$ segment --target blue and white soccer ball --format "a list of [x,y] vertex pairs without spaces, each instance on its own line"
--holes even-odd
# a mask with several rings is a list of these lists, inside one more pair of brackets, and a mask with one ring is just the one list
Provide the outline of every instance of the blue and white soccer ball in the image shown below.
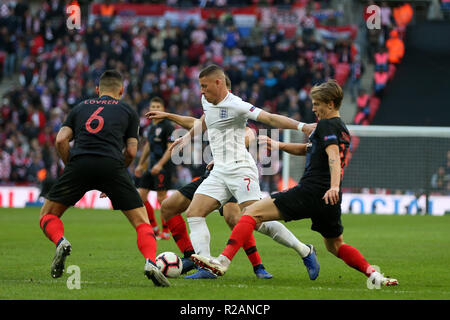
[[157,266],[166,277],[171,278],[175,278],[180,276],[182,271],[183,266],[182,265],[182,261],[175,253],[171,252],[163,252],[156,257],[156,261],[155,261]]

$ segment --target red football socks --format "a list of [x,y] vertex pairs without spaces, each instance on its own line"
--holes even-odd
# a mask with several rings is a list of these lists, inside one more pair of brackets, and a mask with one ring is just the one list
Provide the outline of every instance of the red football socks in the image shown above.
[[370,276],[371,273],[375,271],[375,270],[365,259],[359,251],[355,248],[347,244],[342,244],[339,249],[338,253],[338,257],[344,261],[348,265],[363,273],[367,276]]
[[171,232],[170,231],[167,223],[163,218],[161,214],[161,219],[162,227],[163,231],[162,232],[167,234]]
[[40,220],[40,226],[44,233],[51,241],[57,245],[59,240],[64,236],[64,226],[62,222],[57,216],[50,214],[45,214]]
[[156,221],[154,212],[153,208],[149,202],[150,201],[146,201],[145,203],[144,201],[144,205],[146,209],[148,217],[150,223],[153,228],[153,230],[157,231],[158,230],[158,226],[157,221]]
[[145,259],[149,259],[154,262],[155,261],[157,244],[153,230],[150,224],[142,223],[136,227],[137,237],[137,245],[140,251]]
[[194,251],[192,244],[189,237],[186,225],[184,218],[180,215],[176,215],[167,221],[167,225],[179,249],[184,255],[184,257],[188,257],[195,252]]
[[252,233],[256,225],[256,221],[251,217],[247,215],[243,215],[239,221],[233,229],[225,249],[221,254],[225,256],[231,261],[235,255],[240,248],[248,241],[252,235]]
[[255,239],[253,235],[254,234],[252,234],[249,239],[243,244],[243,248],[245,252],[253,267],[262,264],[262,262],[258,251],[257,250]]

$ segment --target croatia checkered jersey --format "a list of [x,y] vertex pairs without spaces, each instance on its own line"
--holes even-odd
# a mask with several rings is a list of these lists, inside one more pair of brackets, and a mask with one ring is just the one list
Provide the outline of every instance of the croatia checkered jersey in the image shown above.
[[216,105],[209,102],[202,95],[202,104],[205,117],[205,121],[208,131],[208,137],[210,142],[210,146],[216,168],[225,165],[236,163],[236,161],[250,161],[254,166],[254,160],[246,148],[245,143],[245,129],[248,118],[255,121],[262,110],[249,103],[244,101],[239,97],[229,92],[225,98]]
[[320,192],[324,192],[329,189],[331,180],[327,154],[325,150],[329,145],[338,145],[341,164],[341,181],[342,181],[345,165],[346,167],[349,152],[350,140],[350,135],[348,130],[341,118],[336,117],[329,119],[323,119],[319,121],[316,128],[310,136],[307,148],[305,171],[300,181],[302,187],[309,188]]

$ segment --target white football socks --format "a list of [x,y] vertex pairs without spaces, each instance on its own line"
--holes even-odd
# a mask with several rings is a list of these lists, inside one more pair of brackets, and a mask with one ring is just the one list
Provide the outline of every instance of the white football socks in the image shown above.
[[285,246],[293,249],[303,258],[310,254],[310,248],[296,238],[294,234],[281,223],[277,221],[269,221],[261,224],[261,225],[257,231],[270,237],[277,242]]
[[210,233],[208,227],[206,223],[206,217],[188,217],[187,220],[190,230],[190,237],[195,253],[206,257],[210,257]]

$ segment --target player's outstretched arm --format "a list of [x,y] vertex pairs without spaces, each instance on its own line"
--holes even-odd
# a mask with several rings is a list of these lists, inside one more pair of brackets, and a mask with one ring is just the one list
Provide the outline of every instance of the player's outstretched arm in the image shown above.
[[312,131],[313,131],[317,124],[308,124],[302,123],[296,120],[281,115],[270,113],[265,111],[261,111],[258,116],[256,120],[276,128],[285,129],[300,130],[306,134],[306,135],[310,135]]
[[306,155],[306,144],[296,143],[286,143],[279,141],[274,140],[266,136],[262,135],[258,137],[258,141],[259,145],[261,145],[265,146],[270,150],[281,150],[290,154],[299,156]]
[[70,147],[69,143],[73,138],[73,131],[71,128],[67,126],[63,126],[59,131],[56,137],[55,146],[57,152],[60,157],[65,165],[68,163],[70,154]]
[[134,159],[136,157],[138,146],[138,140],[135,138],[128,138],[126,142],[126,147],[124,151],[125,163],[125,167],[128,167]]
[[159,111],[151,111],[145,114],[145,116],[149,119],[151,120],[156,119],[167,119],[176,123],[186,129],[189,130],[193,127],[195,122],[197,119],[193,117],[187,116],[183,116],[175,114]]
[[330,172],[331,180],[330,184],[330,188],[325,194],[323,198],[326,204],[330,204],[333,205],[338,203],[339,199],[339,193],[341,173],[341,164],[338,145],[334,144],[327,146],[325,150],[328,156],[328,160]]
[[176,148],[177,149],[181,149],[182,147],[190,142],[192,137],[196,134],[204,132],[206,130],[205,115],[201,115],[203,116],[199,119],[196,119],[192,128],[183,137],[176,139],[172,145],[170,146],[169,150],[172,151]]

